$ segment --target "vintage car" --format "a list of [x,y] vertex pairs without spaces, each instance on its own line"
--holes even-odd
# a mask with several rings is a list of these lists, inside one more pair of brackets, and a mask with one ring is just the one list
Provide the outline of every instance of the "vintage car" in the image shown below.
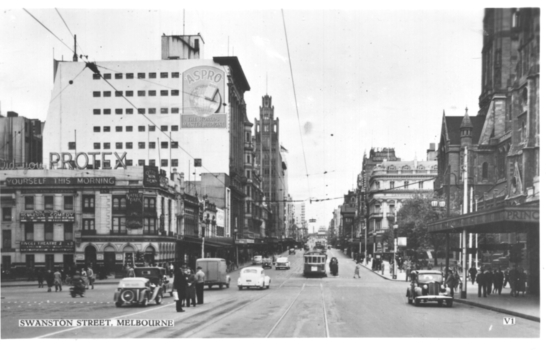
[[295,248],[290,248],[289,251],[289,255],[292,254],[296,254]]
[[445,302],[448,307],[452,307],[453,303],[453,299],[448,292],[442,285],[442,276],[441,271],[433,270],[418,270],[411,272],[411,281],[406,293],[407,300],[409,304],[419,305],[421,302],[434,301],[441,305]]
[[276,267],[275,265],[276,270],[281,269],[290,269],[290,262],[289,262],[287,257],[278,257],[276,263]]
[[124,305],[140,305],[145,306],[154,301],[158,304],[161,304],[163,300],[164,289],[165,269],[154,267],[138,268],[138,267],[134,269],[136,277],[123,278],[119,283],[117,290],[114,295],[114,300],[116,307],[120,307]]
[[271,281],[270,277],[266,275],[263,268],[259,267],[249,267],[243,269],[240,274],[238,281],[238,285],[239,291],[246,287],[248,289],[252,287],[263,289],[269,289]]
[[253,259],[252,264],[255,265],[261,265],[263,261],[263,260],[262,256],[258,255],[254,256]]
[[264,269],[267,268],[272,268],[273,264],[273,262],[271,258],[264,258],[262,261],[262,266]]

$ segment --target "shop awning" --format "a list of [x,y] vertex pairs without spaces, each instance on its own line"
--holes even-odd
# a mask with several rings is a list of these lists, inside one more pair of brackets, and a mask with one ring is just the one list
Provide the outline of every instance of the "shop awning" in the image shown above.
[[[228,237],[205,237],[205,246],[215,248],[226,248],[233,247],[234,242],[232,238]],[[182,241],[184,243],[202,245],[202,238],[195,236],[183,236]]]

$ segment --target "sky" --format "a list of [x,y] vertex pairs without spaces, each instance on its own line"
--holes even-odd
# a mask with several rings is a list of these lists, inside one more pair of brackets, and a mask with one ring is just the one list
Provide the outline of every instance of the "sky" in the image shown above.
[[[262,95],[271,94],[276,117],[280,119],[280,141],[288,151],[289,192],[294,200],[306,200],[307,218],[316,218],[319,226],[327,226],[334,210],[342,201],[343,194],[355,188],[364,153],[369,153],[370,147],[394,147],[401,160],[424,160],[430,143],[438,143],[443,111],[448,115],[463,115],[467,106],[470,115],[477,114],[480,89],[483,6],[452,8],[417,6],[412,2],[412,8],[350,8],[339,5],[341,9],[307,8],[263,9],[245,6],[243,11],[216,7],[182,9],[180,5],[149,9],[77,9],[53,5],[26,9],[68,46],[73,47],[71,32],[77,35],[80,51],[92,61],[161,60],[160,35],[201,33],[204,39],[204,58],[229,55],[238,57],[251,88],[245,95],[248,120],[258,119]],[[14,111],[25,117],[45,120],[53,84],[53,58],[71,60],[72,52],[20,7],[18,2],[9,9],[3,8],[0,19],[0,93],[1,112]],[[310,204],[309,199],[338,198]],[[66,21],[65,26],[55,7]]]

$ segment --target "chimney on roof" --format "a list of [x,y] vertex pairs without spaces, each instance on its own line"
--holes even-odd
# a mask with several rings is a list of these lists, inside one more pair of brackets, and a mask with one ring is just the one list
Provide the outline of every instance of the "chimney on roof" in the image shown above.
[[204,41],[199,32],[195,35],[163,35],[161,38],[161,60],[186,59],[198,59],[202,58],[202,46],[204,45]]
[[74,51],[73,60],[74,62],[78,62],[77,47],[77,42],[76,35],[74,35]]
[[431,143],[429,144],[429,148],[427,151],[427,161],[436,161],[437,159],[437,154],[436,147],[435,143]]

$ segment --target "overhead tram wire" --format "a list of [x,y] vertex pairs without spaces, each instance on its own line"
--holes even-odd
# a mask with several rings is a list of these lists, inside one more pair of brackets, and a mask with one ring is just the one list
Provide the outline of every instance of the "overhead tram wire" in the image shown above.
[[[74,37],[74,35],[72,31],[70,29],[68,25],[61,14],[57,8],[55,8],[56,11],[65,25],[72,37]],[[84,55],[85,57],[84,52],[78,41],[76,41],[76,45],[80,48],[80,51],[83,57]]]
[[286,27],[284,15],[284,11],[281,9],[286,44],[289,61],[289,64],[291,76],[293,91],[294,96],[295,100],[295,104],[299,127],[300,140],[301,140],[303,156],[304,156],[304,161],[306,172],[307,177],[308,193],[310,197],[310,195],[309,174],[307,165],[306,156],[301,128],[301,124],[298,105],[294,79],[290,53]]
[[84,68],[73,78],[68,82],[70,83],[66,85],[55,97],[50,100],[50,104],[51,103],[63,93],[65,89],[72,85],[72,81],[73,83],[77,77],[78,78],[83,71],[88,67],[84,66]]
[[40,21],[33,15],[27,10],[24,8],[22,9],[26,12],[41,25],[50,33],[64,45],[72,52],[74,53],[73,49],[71,48],[63,41],[48,28]]

